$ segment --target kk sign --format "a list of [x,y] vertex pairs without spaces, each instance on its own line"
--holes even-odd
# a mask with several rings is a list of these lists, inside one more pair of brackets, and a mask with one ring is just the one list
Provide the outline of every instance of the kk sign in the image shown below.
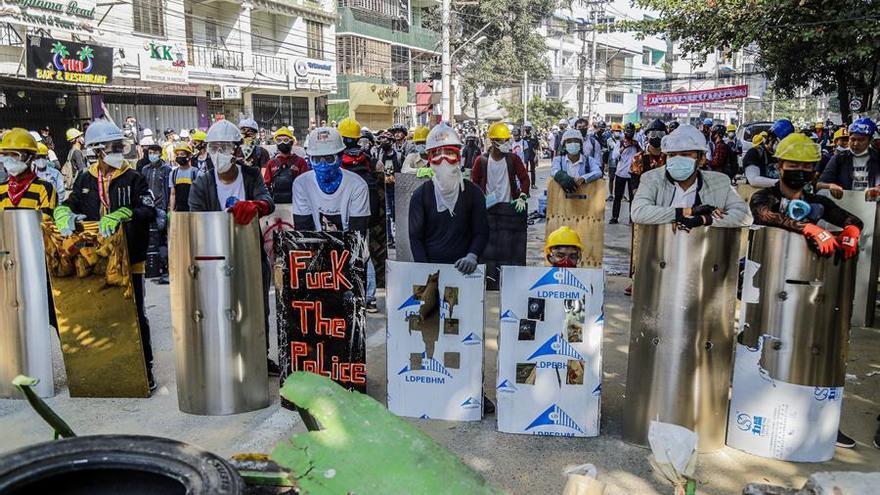
[[26,53],[27,61],[27,77],[38,80],[66,82],[72,84],[105,85],[112,83],[112,71],[113,49],[111,48],[35,36],[28,36]]
[[179,44],[165,44],[154,41],[146,41],[139,56],[140,76],[141,80],[154,82],[187,84],[188,80],[187,53],[185,45]]

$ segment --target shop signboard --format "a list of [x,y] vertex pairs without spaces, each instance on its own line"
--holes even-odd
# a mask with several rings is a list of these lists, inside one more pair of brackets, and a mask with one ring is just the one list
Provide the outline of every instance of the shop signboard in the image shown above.
[[294,61],[294,82],[297,89],[328,91],[334,91],[336,88],[336,77],[335,62],[306,58],[296,58]]
[[54,81],[75,84],[94,85],[103,86],[112,83],[113,64],[113,49],[92,44],[87,44],[36,36],[28,36],[26,51],[28,78],[44,81]]
[[40,0],[5,0],[0,6],[0,18],[15,23],[31,27],[57,29],[78,32],[93,32],[96,15],[96,5],[94,0],[72,0],[62,1]]
[[746,98],[749,94],[749,89],[748,85],[736,85],[738,86],[723,87],[701,90],[678,92],[654,93],[648,93],[645,97],[645,106],[649,108],[661,106],[667,106],[708,103],[736,99]]
[[144,42],[142,51],[139,55],[140,79],[146,81],[163,83],[188,84],[187,50],[185,44],[179,43],[165,43],[153,40]]

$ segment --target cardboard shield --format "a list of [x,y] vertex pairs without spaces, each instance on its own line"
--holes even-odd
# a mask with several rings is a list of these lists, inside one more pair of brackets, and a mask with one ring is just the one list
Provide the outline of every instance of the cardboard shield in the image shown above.
[[409,241],[408,224],[408,218],[410,201],[414,191],[428,179],[418,177],[413,173],[397,173],[395,176],[394,192],[395,196],[395,215],[394,219],[395,227],[395,260],[400,261],[413,261],[413,257]]
[[242,413],[267,407],[270,403],[266,348],[260,243],[256,223],[238,227],[228,212],[186,212],[172,216],[170,270],[172,320],[175,347],[178,401],[181,411],[194,414],[217,415]]
[[54,396],[54,388],[51,350],[49,308],[44,247],[40,225],[41,213],[35,210],[7,210],[0,213],[0,378],[0,398],[24,398],[11,382],[19,373],[37,378],[41,381],[34,387],[40,397]]
[[580,186],[575,193],[568,194],[551,178],[548,182],[547,192],[548,196],[546,222],[546,235],[563,226],[567,226],[577,232],[584,247],[579,267],[601,267],[603,261],[605,201],[607,188],[604,181],[600,180]]
[[84,222],[81,230],[67,238],[61,237],[54,225],[43,224],[46,257],[55,304],[62,350],[71,397],[150,397],[139,325],[133,291],[127,247],[123,228],[107,239],[99,237],[97,222]]

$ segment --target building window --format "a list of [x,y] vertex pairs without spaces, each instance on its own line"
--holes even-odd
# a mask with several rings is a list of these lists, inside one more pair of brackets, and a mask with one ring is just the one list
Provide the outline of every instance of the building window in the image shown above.
[[165,37],[164,11],[165,7],[165,0],[140,0],[136,2],[132,2],[134,31],[140,33],[161,37]]
[[354,36],[338,36],[337,41],[337,69],[340,74],[382,78],[391,78],[391,44]]
[[391,50],[392,76],[394,83],[400,86],[408,86],[411,80],[410,73],[410,51],[407,47],[392,45]]
[[643,48],[642,60],[642,64],[645,65],[649,65],[647,66],[653,65],[652,62],[652,50],[649,48]]
[[612,91],[605,91],[605,102],[610,103],[623,104],[624,100],[624,96],[622,92]]
[[307,42],[307,57],[315,59],[324,59],[324,41],[323,24],[314,21],[306,20]]

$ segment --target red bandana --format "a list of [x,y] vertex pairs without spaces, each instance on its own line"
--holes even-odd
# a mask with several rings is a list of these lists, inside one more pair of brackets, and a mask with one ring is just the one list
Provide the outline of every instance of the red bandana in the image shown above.
[[28,189],[30,185],[37,177],[35,173],[31,170],[28,170],[18,176],[9,176],[8,181],[8,193],[10,200],[14,206],[18,206],[19,203],[24,194]]

